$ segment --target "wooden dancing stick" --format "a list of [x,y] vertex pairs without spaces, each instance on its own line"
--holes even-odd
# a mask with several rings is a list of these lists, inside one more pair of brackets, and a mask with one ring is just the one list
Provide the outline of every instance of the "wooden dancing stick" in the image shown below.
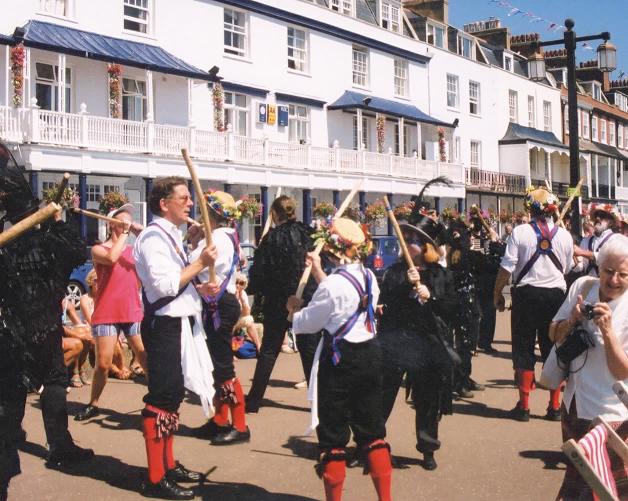
[[[272,218],[269,209],[268,214],[263,231],[263,232],[260,238],[260,242],[262,241],[270,229],[272,222]],[[279,198],[281,196],[282,188],[283,187],[278,187],[276,192],[275,199]]]
[[[565,228],[565,226],[563,222],[559,211],[557,206],[554,211],[554,215],[555,214],[557,218],[556,223],[557,224],[563,228]],[[551,186],[548,180],[546,178],[545,183],[545,185],[548,192],[552,192]]]
[[[388,217],[392,225],[400,245],[405,260],[407,264],[409,269],[416,269],[416,268],[411,257],[401,230],[395,215],[392,208],[386,195],[382,198],[384,199],[385,206]],[[415,289],[419,287],[421,284],[420,280],[414,283]]]
[[[189,156],[187,149],[183,148],[181,152],[190,174],[194,187],[197,199],[198,199],[204,228],[206,246],[212,246],[212,239],[211,228],[207,206],[201,185],[194,166]],[[209,266],[208,269],[211,283],[216,281],[215,271],[213,266]]]
[[[340,218],[348,207],[362,185],[362,180],[356,181],[356,183],[332,218],[335,219]],[[311,265],[307,265],[304,270],[296,291],[295,296],[300,299],[301,299],[306,285],[310,276],[312,267]],[[316,255],[320,254],[324,246],[324,242],[319,242],[316,246],[313,252]],[[292,322],[292,314],[289,313],[288,320]]]
[[57,203],[55,204],[60,204],[63,198],[64,192],[68,185],[70,177],[70,175],[67,171],[66,173],[64,173],[63,177],[58,187],[57,192],[53,198],[52,202]]
[[473,206],[472,204],[471,210],[478,218],[483,227],[487,230],[486,231],[490,233],[493,230],[483,217],[480,210],[478,206],[474,204]]
[[101,214],[85,210],[78,208],[72,208],[71,210],[76,213],[81,214],[85,216],[104,221],[108,223],[116,224],[120,225],[124,225],[124,221],[106,216]]
[[25,232],[48,219],[58,212],[62,210],[61,206],[51,201],[46,207],[40,209],[33,214],[25,218],[9,228],[9,229],[0,233],[0,248],[1,248]]
[[575,188],[573,193],[565,203],[562,210],[559,215],[559,220],[562,224],[562,221],[569,210],[573,202],[580,190],[585,179],[581,177]]
[[187,220],[188,224],[192,225],[193,226],[201,226],[201,223],[200,223],[194,219],[190,217],[188,217]]

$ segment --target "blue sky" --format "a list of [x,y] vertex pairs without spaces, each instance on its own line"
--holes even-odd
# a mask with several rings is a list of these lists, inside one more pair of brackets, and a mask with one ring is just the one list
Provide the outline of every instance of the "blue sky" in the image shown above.
[[[571,17],[575,22],[575,30],[578,36],[597,34],[606,30],[611,33],[611,41],[617,48],[617,68],[612,75],[612,79],[618,79],[622,70],[625,74],[624,78],[628,78],[628,31],[625,26],[628,15],[628,0],[449,0],[449,24],[462,28],[465,23],[496,17],[500,19],[503,26],[509,26],[512,35],[518,34],[538,32],[543,40],[561,39],[563,35],[562,29],[558,31],[549,30],[550,21],[562,26],[566,18]],[[596,58],[596,49],[600,41],[587,42],[595,50],[586,50],[580,42],[577,54],[577,62]],[[514,7],[525,13],[530,13],[545,20],[544,22],[529,22],[533,18],[519,13],[508,16]],[[501,6],[499,2],[513,7]]]

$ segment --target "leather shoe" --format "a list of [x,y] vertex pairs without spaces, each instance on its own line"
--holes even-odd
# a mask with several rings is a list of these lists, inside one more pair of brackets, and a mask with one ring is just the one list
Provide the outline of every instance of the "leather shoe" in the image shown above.
[[543,418],[550,421],[561,421],[561,413],[560,409],[552,409],[550,406],[547,410],[546,414]]
[[485,386],[476,382],[472,379],[469,379],[469,381],[467,384],[467,388],[472,391],[485,391]]
[[176,460],[176,465],[174,469],[169,470],[166,474],[168,478],[171,482],[200,482],[202,478],[202,474],[201,473],[189,470]]
[[74,416],[74,421],[83,421],[99,415],[99,408],[88,404],[80,411]]
[[231,429],[231,425],[223,426],[218,426],[212,418],[203,425],[192,430],[192,435],[197,438],[206,439],[211,439],[219,435],[228,433]]
[[82,462],[90,459],[94,456],[94,452],[92,449],[82,448],[71,442],[69,444],[62,446],[52,448],[50,453],[47,458],[45,465],[48,468],[61,468],[68,465]]
[[473,392],[469,390],[469,389],[465,387],[462,387],[455,391],[461,398],[473,398],[474,396]]
[[509,410],[508,416],[512,419],[522,422],[528,422],[530,418],[530,410],[521,408],[519,401],[516,406],[510,411]]
[[194,498],[194,494],[192,490],[183,488],[174,482],[170,481],[165,475],[161,480],[161,481],[155,484],[148,481],[144,482],[142,486],[141,494],[146,497],[177,500],[189,500]]
[[235,428],[232,428],[228,433],[219,435],[212,439],[210,441],[212,445],[228,445],[250,441],[251,434],[249,429],[247,425],[245,431],[239,431]]
[[437,468],[437,464],[434,458],[434,453],[424,453],[423,465],[423,468],[429,471],[435,470]]

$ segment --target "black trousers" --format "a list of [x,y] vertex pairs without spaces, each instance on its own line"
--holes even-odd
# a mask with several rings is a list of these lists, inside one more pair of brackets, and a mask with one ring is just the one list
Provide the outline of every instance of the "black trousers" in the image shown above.
[[341,361],[335,367],[332,362],[331,335],[325,335],[325,344],[320,357],[318,377],[318,402],[319,424],[317,428],[319,447],[323,450],[346,447],[353,431],[355,441],[360,448],[378,439],[383,439],[386,433],[382,411],[382,365],[381,350],[376,340],[359,343],[340,342]]
[[241,309],[240,304],[235,295],[229,293],[225,293],[218,303],[218,311],[220,318],[220,325],[217,331],[214,327],[213,321],[207,305],[204,306],[205,310],[204,320],[205,324],[205,331],[207,335],[207,343],[214,368],[213,373],[214,385],[217,389],[221,384],[234,378],[236,374],[233,362],[233,354],[232,345],[233,329],[239,318]]
[[284,339],[286,331],[289,326],[287,315],[280,317],[268,317],[266,310],[264,313],[264,333],[251,387],[246,399],[247,405],[254,407],[259,406],[264,396],[273,369]]
[[455,349],[461,359],[461,363],[456,369],[454,376],[454,385],[458,388],[465,385],[469,382],[472,371],[472,361],[473,353],[477,347],[481,318],[479,305],[476,299],[473,304],[465,306],[454,328],[454,343]]
[[296,336],[296,343],[301,360],[305,378],[309,382],[310,376],[316,350],[322,334],[318,333],[316,334],[300,334]]
[[545,361],[549,355],[553,344],[549,338],[549,326],[552,319],[564,301],[565,294],[560,288],[542,288],[525,285],[525,286],[513,288],[512,293],[511,333],[512,337],[512,353],[513,365],[515,369],[534,370],[536,358],[534,351],[535,343],[538,339],[542,360]]
[[479,291],[479,298],[481,313],[481,319],[479,327],[479,331],[478,346],[481,348],[490,348],[493,342],[494,338],[496,322],[496,311],[493,300],[494,281],[493,279],[492,284],[488,281]]
[[145,403],[170,412],[177,412],[184,397],[184,381],[181,363],[181,330],[183,321],[190,321],[188,317],[150,316],[143,319],[141,333],[142,339],[147,355],[147,361],[149,373],[148,384],[148,392],[143,399]]

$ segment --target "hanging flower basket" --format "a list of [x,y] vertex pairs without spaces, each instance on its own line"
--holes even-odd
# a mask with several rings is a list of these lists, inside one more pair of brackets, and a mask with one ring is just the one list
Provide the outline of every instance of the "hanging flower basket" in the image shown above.
[[336,207],[332,203],[325,201],[321,201],[315,205],[313,210],[313,214],[315,218],[326,219],[332,217],[336,211]]
[[23,104],[24,82],[24,65],[26,53],[25,49],[22,43],[20,43],[10,49],[10,60],[12,76],[13,90],[13,95],[12,102],[15,107],[21,107]]
[[120,80],[122,69],[119,64],[112,63],[107,65],[109,94],[109,110],[111,118],[115,118],[117,119],[122,118],[121,107],[121,80]]
[[407,201],[393,208],[393,213],[397,219],[405,220],[410,216],[414,207],[414,202],[410,201]]
[[129,201],[125,194],[118,191],[110,191],[100,198],[99,211],[104,214],[107,214],[111,211],[116,209],[129,202]]
[[263,206],[260,201],[259,201],[254,198],[244,197],[239,200],[238,209],[240,213],[242,219],[254,219],[260,216],[262,212]]
[[[80,203],[80,198],[77,192],[73,189],[69,187],[66,187],[63,193],[63,195],[59,203],[64,209],[71,208],[78,208]],[[45,203],[51,203],[57,195],[59,185],[55,184],[54,186],[44,189],[42,193],[42,197]]]
[[377,141],[377,149],[378,153],[384,153],[385,135],[385,117],[382,115],[377,115],[376,121]]
[[499,214],[499,220],[502,224],[511,223],[513,219],[513,214],[509,211],[505,209],[502,209]]
[[444,128],[440,127],[438,129],[438,138],[439,154],[439,158],[441,162],[446,162],[447,160],[446,145],[445,136],[445,132]]
[[384,203],[380,201],[377,201],[374,203],[366,206],[364,213],[364,218],[366,223],[375,225],[377,227],[381,227],[385,223],[387,215]]
[[359,206],[355,205],[350,205],[345,211],[343,215],[343,217],[359,222],[363,221],[364,217],[364,216],[360,210]]
[[215,82],[213,86],[212,93],[212,97],[214,113],[214,128],[216,131],[223,132],[225,131],[224,114],[224,91],[222,86],[219,82]]

